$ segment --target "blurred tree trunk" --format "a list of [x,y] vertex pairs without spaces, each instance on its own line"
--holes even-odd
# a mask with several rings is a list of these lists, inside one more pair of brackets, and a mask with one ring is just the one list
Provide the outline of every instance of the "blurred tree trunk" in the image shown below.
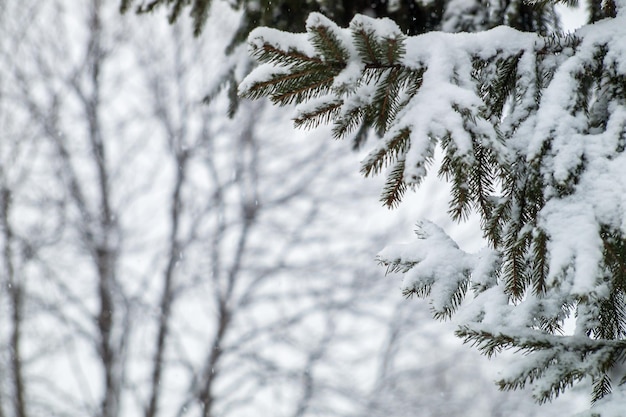
[[[86,243],[92,253],[97,272],[100,306],[97,315],[99,334],[99,349],[105,381],[105,387],[101,413],[102,417],[116,417],[119,413],[119,403],[122,385],[122,377],[119,367],[122,347],[115,342],[113,334],[117,311],[114,295],[116,290],[116,272],[117,250],[114,246],[117,242],[113,241],[115,233],[114,215],[110,202],[111,188],[100,115],[101,109],[100,93],[101,87],[101,78],[105,56],[102,44],[101,0],[92,0],[90,13],[89,34],[85,63],[86,88],[77,82],[73,85],[83,105],[88,127],[88,137],[91,150],[92,162],[96,168],[99,212],[95,213],[93,230],[85,235]],[[83,225],[89,231],[89,225]]]
[[92,0],[89,7],[88,35],[82,73],[69,82],[76,94],[82,107],[87,127],[87,137],[90,154],[90,161],[96,174],[95,193],[96,200],[94,210],[89,208],[89,202],[84,201],[84,188],[79,177],[72,178],[71,183],[78,189],[72,193],[76,204],[81,212],[84,223],[76,226],[82,231],[84,244],[91,255],[97,276],[99,307],[96,316],[98,335],[98,348],[104,380],[104,390],[100,413],[101,417],[117,417],[120,411],[119,405],[124,374],[120,368],[124,348],[126,328],[121,330],[122,336],[114,336],[120,313],[115,299],[118,286],[117,267],[119,238],[121,234],[115,222],[116,215],[113,210],[111,199],[112,190],[110,180],[109,165],[101,117],[101,92],[106,53],[103,47],[103,30],[101,17],[103,6],[102,0]]
[[[190,155],[195,149],[187,147],[189,130],[187,125],[189,114],[189,102],[185,90],[185,79],[186,69],[180,55],[181,50],[177,49],[174,58],[175,74],[170,81],[178,93],[177,100],[173,103],[168,103],[160,93],[159,81],[153,78],[151,82],[153,87],[151,100],[155,121],[162,126],[166,136],[168,156],[173,167],[174,181],[169,200],[169,217],[168,221],[170,230],[167,240],[167,261],[163,273],[161,294],[157,313],[158,321],[154,355],[152,363],[150,394],[145,412],[145,417],[154,417],[158,415],[158,403],[162,393],[162,380],[164,371],[167,365],[164,361],[170,330],[170,323],[172,319],[172,308],[176,298],[175,289],[176,269],[189,242],[181,238],[180,231],[184,208],[183,190],[186,180],[188,163]],[[180,38],[180,34],[175,30],[177,42]],[[177,126],[175,120],[179,120],[181,125]]]
[[[46,145],[45,138],[55,151],[58,159],[49,165],[58,167],[67,198],[65,204],[74,220],[70,226],[77,239],[65,247],[59,246],[59,254],[73,247],[86,255],[95,277],[96,311],[80,318],[68,316],[62,306],[55,306],[53,312],[61,322],[76,323],[75,336],[84,337],[96,350],[102,375],[102,396],[95,414],[102,417],[119,417],[121,392],[124,384],[123,359],[130,323],[124,315],[123,295],[119,293],[118,260],[121,235],[112,202],[112,190],[110,166],[102,117],[102,104],[101,93],[108,54],[103,44],[104,32],[102,17],[104,5],[103,0],[92,0],[83,6],[87,13],[85,26],[86,34],[79,62],[72,62],[71,49],[75,45],[63,44],[63,31],[51,31],[39,49],[33,45],[28,45],[32,59],[40,67],[16,66],[14,70],[22,100],[33,122],[39,124],[42,134],[38,147],[43,149]],[[72,282],[64,282],[59,289],[81,309],[89,311],[90,307],[72,294]],[[59,24],[68,23],[68,17],[56,1],[48,12],[59,20]],[[68,108],[76,109],[81,116],[77,125],[67,127],[63,124],[69,115]],[[50,63],[47,55],[52,44],[57,51],[56,62]],[[74,271],[74,279],[85,280],[88,271]],[[84,319],[91,321],[95,332],[77,323]],[[82,147],[87,153],[79,154],[74,150]],[[66,102],[73,102],[77,106],[65,108]],[[43,81],[44,89],[36,87]],[[87,169],[94,177],[84,174]],[[61,241],[62,234],[54,238]],[[51,300],[42,300],[46,305]]]
[[8,290],[11,314],[11,330],[9,350],[11,369],[11,378],[13,397],[13,412],[16,417],[27,417],[26,407],[24,375],[22,360],[22,347],[23,297],[22,283],[15,274],[13,248],[11,247],[15,244],[11,221],[11,202],[12,198],[11,191],[6,185],[2,170],[0,167],[0,225],[2,229],[4,278],[2,283]]

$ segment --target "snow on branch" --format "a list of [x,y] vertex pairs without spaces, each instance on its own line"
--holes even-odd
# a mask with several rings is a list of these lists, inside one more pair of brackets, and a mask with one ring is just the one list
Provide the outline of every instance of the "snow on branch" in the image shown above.
[[[459,335],[489,355],[510,347],[529,353],[526,360],[500,386],[511,390],[532,382],[538,402],[549,400],[580,379],[592,377],[594,402],[611,393],[611,373],[626,361],[626,167],[626,16],[619,0],[615,16],[584,27],[572,35],[542,36],[501,27],[474,34],[433,32],[406,38],[392,21],[356,16],[348,28],[341,28],[317,13],[310,16],[306,34],[279,33],[260,28],[251,35],[251,50],[263,64],[244,81],[239,92],[248,98],[268,97],[278,104],[297,104],[296,125],[307,127],[332,124],[335,138],[362,136],[364,129],[373,129],[379,137],[362,163],[362,173],[372,175],[388,170],[381,199],[387,207],[396,207],[407,189],[418,186],[428,172],[437,146],[444,152],[439,175],[451,183],[450,216],[462,221],[472,212],[478,213],[488,248],[477,254],[466,254],[439,228],[427,221],[419,225],[417,242],[388,248],[378,258],[390,271],[404,274],[403,293],[428,298],[436,317],[449,318],[455,313],[462,326]],[[566,334],[563,324],[567,318],[575,319],[574,329]]]

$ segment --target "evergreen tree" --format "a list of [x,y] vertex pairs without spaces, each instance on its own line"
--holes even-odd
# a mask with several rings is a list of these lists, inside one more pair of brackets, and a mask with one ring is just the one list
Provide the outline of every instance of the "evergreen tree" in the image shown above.
[[[304,31],[306,18],[312,12],[320,12],[344,27],[349,24],[353,16],[360,13],[373,17],[391,17],[406,35],[414,35],[434,30],[442,30],[450,32],[473,31],[505,24],[523,31],[537,31],[544,33],[555,26],[557,20],[552,5],[547,1],[531,4],[518,0],[501,0],[492,4],[485,0],[431,0],[427,1],[411,0],[310,0],[306,1],[290,0],[239,0],[230,3],[234,8],[242,10],[243,14],[239,29],[233,40],[233,46],[244,41],[252,29],[259,26],[266,26],[291,32]],[[176,22],[187,8],[193,22],[194,32],[197,36],[202,32],[211,8],[212,0],[120,0],[120,10],[124,13],[134,8],[135,12],[139,14],[149,13],[161,8],[167,9],[170,23]]]
[[[398,205],[406,189],[418,186],[428,172],[437,146],[445,154],[438,174],[451,183],[450,215],[461,222],[472,212],[478,213],[487,246],[477,254],[465,253],[440,227],[425,221],[419,223],[415,243],[388,247],[380,253],[380,261],[390,271],[402,273],[404,295],[428,298],[435,318],[445,319],[455,315],[460,324],[457,334],[489,357],[507,348],[523,353],[498,383],[505,391],[531,385],[537,402],[550,400],[577,382],[590,377],[593,383],[591,415],[622,416],[626,400],[624,365],[626,361],[626,196],[626,41],[626,0],[607,1],[590,3],[590,19],[597,23],[585,26],[571,35],[563,35],[546,24],[546,15],[527,17],[489,6],[484,16],[512,24],[524,20],[526,33],[509,27],[499,27],[473,34],[429,33],[411,37],[390,20],[356,16],[345,29],[318,13],[310,14],[305,34],[293,34],[266,28],[255,29],[248,38],[254,55],[261,64],[240,85],[240,94],[253,99],[268,97],[279,105],[297,104],[296,126],[309,128],[331,122],[335,138],[354,137],[364,127],[371,127],[381,136],[361,165],[366,177],[389,169],[381,200],[389,208]],[[546,1],[536,5],[549,8]]]

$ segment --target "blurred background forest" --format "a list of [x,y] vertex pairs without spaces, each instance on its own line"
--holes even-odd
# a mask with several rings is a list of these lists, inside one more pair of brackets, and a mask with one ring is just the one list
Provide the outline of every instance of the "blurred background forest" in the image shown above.
[[245,44],[225,54],[241,16],[224,2],[215,1],[202,35],[194,39],[191,21],[184,17],[168,26],[166,16],[138,17],[133,14],[119,15],[119,0],[0,0],[0,417],[65,416],[341,417],[476,416],[561,416],[575,409],[576,396],[539,408],[526,392],[500,393],[492,382],[501,359],[489,361],[452,337],[453,325],[433,322],[426,304],[402,298],[396,281],[375,264],[374,256],[388,242],[407,240],[414,222],[421,216],[445,223],[470,247],[481,247],[476,225],[453,226],[446,219],[447,191],[433,178],[399,210],[389,213],[378,204],[379,180],[363,180],[358,173],[359,152],[348,152],[352,144],[330,141],[328,130],[293,131],[290,113],[262,103],[241,102],[232,119],[228,89],[217,94],[224,80],[241,78],[251,67]]

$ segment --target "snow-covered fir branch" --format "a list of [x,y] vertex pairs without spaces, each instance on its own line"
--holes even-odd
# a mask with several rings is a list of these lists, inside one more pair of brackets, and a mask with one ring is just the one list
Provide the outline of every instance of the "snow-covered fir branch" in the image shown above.
[[[403,292],[428,298],[436,317],[447,318],[456,313],[460,336],[489,355],[510,347],[527,354],[499,383],[502,389],[517,389],[531,382],[537,402],[548,401],[582,378],[594,381],[593,399],[598,409],[612,416],[609,405],[624,380],[619,371],[626,360],[626,214],[626,1],[605,2],[606,18],[577,30],[573,35],[526,32],[503,26],[476,33],[429,33],[407,38],[391,20],[356,16],[348,28],[341,28],[320,14],[310,14],[306,34],[293,34],[258,28],[249,36],[251,52],[262,64],[240,85],[240,94],[250,98],[269,97],[278,104],[297,104],[296,124],[307,127],[333,123],[335,136],[343,139],[371,127],[379,136],[361,167],[366,176],[389,169],[381,200],[390,207],[397,206],[406,190],[419,185],[429,171],[437,146],[444,154],[439,174],[451,183],[450,216],[464,221],[471,211],[479,214],[487,248],[476,254],[465,253],[436,225],[421,222],[416,243],[386,248],[380,255],[380,262],[390,270],[404,274]],[[563,326],[568,318],[575,323],[572,330]]]

